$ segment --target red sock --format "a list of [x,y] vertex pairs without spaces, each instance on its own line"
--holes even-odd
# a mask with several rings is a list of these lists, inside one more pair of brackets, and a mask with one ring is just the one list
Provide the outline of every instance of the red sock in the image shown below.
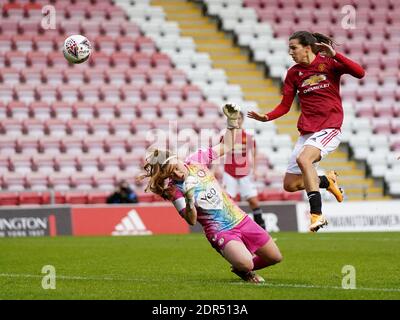
[[262,269],[268,266],[269,265],[268,262],[264,261],[261,257],[257,256],[256,255],[253,259],[253,262],[254,266],[253,270],[257,270]]

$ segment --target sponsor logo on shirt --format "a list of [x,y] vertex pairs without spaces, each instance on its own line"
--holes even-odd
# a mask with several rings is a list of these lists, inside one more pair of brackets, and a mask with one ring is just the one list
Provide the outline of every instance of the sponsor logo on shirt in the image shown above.
[[301,86],[302,87],[308,86],[312,86],[316,85],[321,82],[325,80],[326,80],[326,76],[322,74],[317,74],[319,75],[313,75],[305,80],[303,82]]

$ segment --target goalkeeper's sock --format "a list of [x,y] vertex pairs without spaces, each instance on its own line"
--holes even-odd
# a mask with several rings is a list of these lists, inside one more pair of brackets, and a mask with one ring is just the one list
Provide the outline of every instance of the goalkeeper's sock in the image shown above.
[[262,269],[270,265],[269,263],[264,260],[260,257],[259,256],[255,256],[253,259],[253,265],[254,263],[253,271],[257,270]]

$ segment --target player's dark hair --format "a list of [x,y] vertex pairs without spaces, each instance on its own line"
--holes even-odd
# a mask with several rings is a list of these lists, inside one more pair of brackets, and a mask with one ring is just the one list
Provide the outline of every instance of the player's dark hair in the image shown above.
[[332,46],[337,43],[330,37],[320,33],[313,33],[306,31],[298,31],[294,33],[290,36],[289,40],[296,39],[297,39],[302,46],[305,46],[310,45],[314,54],[317,54],[319,50],[320,49],[316,48],[315,43],[324,43]]

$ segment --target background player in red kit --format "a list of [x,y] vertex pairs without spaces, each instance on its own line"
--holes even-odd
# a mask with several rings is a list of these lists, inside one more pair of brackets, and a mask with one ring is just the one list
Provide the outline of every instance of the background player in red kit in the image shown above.
[[321,195],[318,188],[325,188],[334,195],[339,202],[343,201],[343,196],[337,182],[337,174],[332,171],[325,176],[318,176],[315,166],[323,157],[332,152],[339,146],[341,138],[341,128],[343,121],[343,109],[339,91],[341,74],[349,74],[357,78],[362,78],[365,72],[361,66],[333,49],[333,40],[323,34],[297,31],[289,39],[289,52],[296,64],[288,70],[284,84],[282,101],[273,111],[267,114],[262,114],[252,111],[248,113],[248,117],[261,121],[269,121],[281,117],[289,111],[294,98],[297,92],[300,101],[301,113],[297,125],[300,135],[293,152],[284,179],[284,190],[291,192],[306,189],[310,205],[311,220],[310,231],[315,232],[328,223],[322,213]]
[[[234,199],[239,192],[242,200],[247,200],[253,213],[254,221],[264,229],[266,228],[265,223],[262,217],[262,210],[259,205],[258,198],[258,192],[253,179],[255,177],[256,169],[256,163],[255,159],[256,155],[256,143],[253,136],[244,130],[243,127],[244,116],[241,111],[238,120],[239,129],[237,131],[237,135],[235,139],[235,143],[232,151],[227,153],[224,166],[223,182],[226,192]],[[253,169],[251,173],[251,164]]]

